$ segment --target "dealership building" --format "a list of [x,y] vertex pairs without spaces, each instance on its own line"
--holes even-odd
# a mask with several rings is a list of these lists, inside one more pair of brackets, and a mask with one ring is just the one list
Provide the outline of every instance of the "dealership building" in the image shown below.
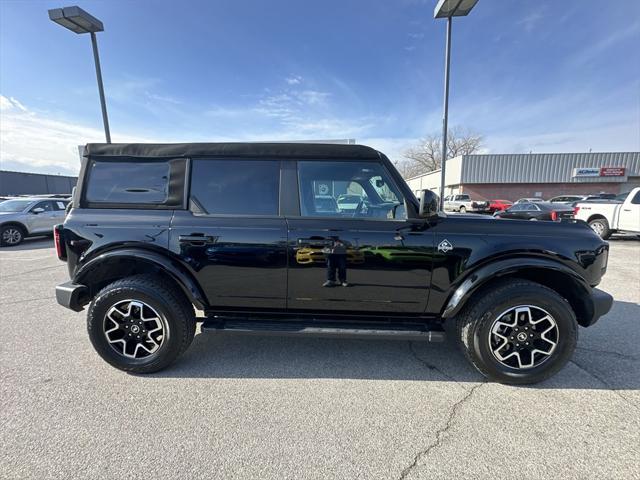
[[[448,160],[446,164],[445,183],[445,195],[457,193],[467,193],[474,199],[483,200],[498,199],[515,200],[525,197],[541,197],[545,199],[562,194],[622,193],[640,186],[640,152],[591,152],[585,153],[514,154],[483,154],[463,155]],[[417,194],[424,189],[430,189],[439,194],[440,182],[440,170],[407,179],[410,188]]]

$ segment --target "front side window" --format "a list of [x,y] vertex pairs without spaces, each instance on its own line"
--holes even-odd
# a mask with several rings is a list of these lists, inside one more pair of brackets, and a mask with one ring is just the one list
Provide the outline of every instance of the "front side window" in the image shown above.
[[279,215],[279,188],[280,162],[276,160],[204,159],[193,159],[192,166],[190,200],[192,210],[204,214],[249,215]]
[[300,204],[302,216],[323,216],[353,218],[388,219],[406,219],[404,199],[390,177],[383,165],[373,162],[341,162],[299,161],[298,166]]
[[44,201],[38,203],[32,207],[31,211],[33,211],[36,209],[41,209],[46,212],[48,212],[53,210],[52,203],[48,201]]

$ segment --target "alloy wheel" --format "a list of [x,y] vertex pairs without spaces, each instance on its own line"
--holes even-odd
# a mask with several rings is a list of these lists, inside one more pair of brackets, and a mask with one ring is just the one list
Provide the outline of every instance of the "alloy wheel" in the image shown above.
[[520,305],[509,309],[500,314],[495,320],[489,332],[489,346],[495,358],[504,366],[517,369],[528,369],[536,367],[548,360],[556,348],[559,340],[559,331],[557,323],[551,314],[542,308],[531,305]]
[[22,239],[22,233],[16,228],[11,228],[11,227],[4,230],[2,234],[2,239],[4,244],[11,245],[15,245],[20,243]]
[[603,234],[605,229],[603,223],[599,221],[592,221],[590,225],[593,231],[595,231],[601,238]]
[[109,344],[119,354],[129,358],[142,359],[150,356],[156,353],[162,345],[168,332],[168,327],[159,314],[149,305],[139,300],[128,299],[116,303],[108,310],[104,318],[104,333]]

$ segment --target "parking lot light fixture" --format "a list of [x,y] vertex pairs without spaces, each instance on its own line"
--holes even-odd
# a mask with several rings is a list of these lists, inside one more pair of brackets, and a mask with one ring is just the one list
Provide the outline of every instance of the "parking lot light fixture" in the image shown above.
[[52,21],[77,34],[82,34],[89,33],[91,38],[95,66],[101,106],[106,142],[111,143],[110,132],[100,64],[97,42],[96,32],[104,31],[104,27],[102,22],[77,6],[52,9],[48,11],[49,17]]
[[442,150],[441,162],[440,197],[440,210],[444,212],[445,180],[447,149],[448,111],[449,85],[452,19],[455,16],[464,16],[468,15],[478,0],[439,0],[434,11],[434,18],[447,18],[446,36],[444,94],[443,119]]

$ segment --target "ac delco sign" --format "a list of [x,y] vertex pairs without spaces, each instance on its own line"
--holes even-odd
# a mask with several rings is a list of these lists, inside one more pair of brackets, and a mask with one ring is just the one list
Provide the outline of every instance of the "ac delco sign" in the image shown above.
[[573,177],[616,177],[625,176],[626,171],[624,167],[579,167],[573,169]]
[[601,168],[600,169],[600,176],[603,177],[614,177],[625,176],[625,167],[603,167]]

